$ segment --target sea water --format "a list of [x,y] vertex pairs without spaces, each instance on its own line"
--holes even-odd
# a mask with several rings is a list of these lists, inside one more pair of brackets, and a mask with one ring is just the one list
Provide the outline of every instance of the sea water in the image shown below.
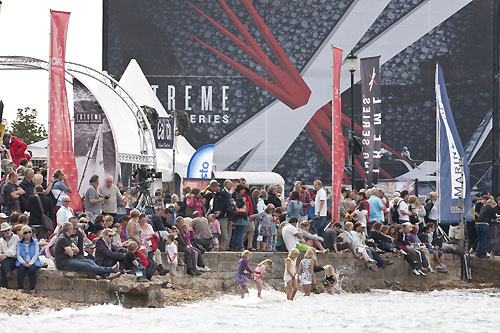
[[456,290],[425,292],[408,292],[377,290],[362,294],[346,293],[331,295],[324,294],[305,297],[299,292],[294,301],[286,301],[286,294],[272,290],[264,290],[261,299],[257,298],[256,291],[252,288],[246,298],[242,299],[237,295],[226,295],[219,298],[178,307],[125,309],[116,305],[103,305],[93,306],[79,310],[67,309],[59,311],[49,311],[26,316],[9,316],[0,314],[0,332],[118,332],[122,333],[135,332],[271,332],[304,332],[312,330],[316,332],[494,332],[500,332],[500,292],[495,290]]

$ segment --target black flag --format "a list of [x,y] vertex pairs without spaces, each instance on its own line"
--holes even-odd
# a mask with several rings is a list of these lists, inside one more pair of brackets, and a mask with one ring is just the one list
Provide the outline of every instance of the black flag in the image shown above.
[[3,119],[3,113],[4,105],[2,100],[0,100],[0,123]]
[[369,188],[374,184],[378,183],[381,154],[381,100],[380,77],[379,57],[361,58],[361,75],[362,97],[362,136],[364,163],[364,167],[366,175],[366,184]]

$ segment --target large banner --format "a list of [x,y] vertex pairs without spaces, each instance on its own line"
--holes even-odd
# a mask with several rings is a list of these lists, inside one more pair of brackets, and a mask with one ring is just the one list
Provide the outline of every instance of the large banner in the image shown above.
[[341,117],[340,83],[340,72],[342,60],[342,50],[332,46],[332,59],[333,63],[332,68],[333,89],[332,110],[332,182],[332,199],[333,204],[332,211],[332,221],[335,222],[339,221],[339,208],[343,175],[344,174],[345,158],[344,138],[342,130]]
[[361,79],[362,101],[362,141],[363,147],[364,167],[366,175],[366,186],[370,187],[374,184],[378,184],[380,161],[382,156],[381,149],[381,99],[380,78],[379,57],[361,58]]
[[51,29],[50,52],[50,100],[49,123],[49,173],[52,174],[55,170],[60,169],[67,175],[69,184],[73,191],[70,195],[71,201],[71,207],[76,211],[82,211],[82,202],[77,190],[77,183],[78,175],[73,148],[73,139],[69,109],[66,89],[65,72],[65,63],[66,41],[70,12],[51,11]]
[[[438,119],[438,126],[439,132],[437,136],[437,144],[439,148],[439,172],[440,178],[438,190],[438,195],[440,218],[440,223],[455,223],[460,222],[461,212],[459,200],[463,196],[465,200],[465,212],[468,212],[472,205],[470,190],[469,173],[469,169],[467,160],[463,146],[459,135],[457,129],[449,102],[443,74],[441,67],[436,63],[435,82],[436,104],[436,116]],[[464,162],[464,171],[460,166],[460,159],[462,158]]]
[[[245,0],[105,0],[103,39],[103,66],[114,78],[120,78],[131,59],[136,59],[166,110],[184,110],[189,114],[191,125],[186,137],[194,149],[214,143],[214,161],[218,170],[253,171],[275,171],[284,177],[288,193],[296,179],[309,184],[317,178],[328,184],[332,176],[331,145],[332,45],[344,50],[352,50],[360,59],[380,55],[380,75],[375,80],[383,94],[383,120],[388,126],[382,126],[380,179],[436,179],[425,170],[435,169],[434,65],[436,58],[454,70],[447,83],[454,93],[452,104],[457,123],[471,167],[471,178],[479,191],[489,186],[491,158],[490,138],[493,82],[491,76],[493,69],[493,0],[414,1],[382,0],[249,1]],[[340,90],[342,106],[342,125],[346,135],[350,126],[351,95],[349,70],[344,62],[341,67]],[[362,137],[363,125],[359,78],[360,70],[356,70],[354,86],[354,130],[356,136]],[[365,178],[363,155],[355,157],[356,179]]]
[[116,169],[116,151],[113,133],[109,122],[101,106],[91,91],[75,78],[73,80],[74,118],[74,143],[75,156],[78,172],[78,185],[77,189],[80,195],[84,195],[89,185],[89,179],[94,174],[98,175],[102,184],[106,175],[110,175],[115,177]]

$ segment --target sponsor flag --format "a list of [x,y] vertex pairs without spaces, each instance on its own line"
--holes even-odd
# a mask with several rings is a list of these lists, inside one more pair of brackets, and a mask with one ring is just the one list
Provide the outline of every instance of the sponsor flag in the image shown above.
[[339,207],[341,195],[341,190],[345,161],[344,138],[342,130],[341,119],[340,81],[340,72],[342,60],[342,50],[332,46],[333,64],[332,68],[333,78],[332,118],[332,200],[333,204],[332,211],[332,221],[335,222],[339,221]]
[[78,176],[72,142],[73,137],[72,133],[70,116],[67,97],[65,77],[65,63],[66,41],[70,12],[51,11],[50,63],[49,108],[49,168],[51,173],[60,168],[66,176],[67,175],[69,184],[73,191],[70,195],[71,201],[71,207],[76,211],[82,211],[82,202],[77,190],[77,184]]
[[381,154],[381,100],[380,77],[379,56],[361,59],[361,77],[362,99],[362,141],[363,147],[364,167],[366,175],[366,186],[370,187],[374,184],[378,183]]
[[187,178],[211,178],[213,161],[213,151],[214,145],[210,144],[201,147],[193,154],[188,165],[187,174]]
[[[468,212],[472,205],[470,191],[469,172],[469,168],[465,154],[455,123],[447,95],[443,73],[440,66],[436,63],[435,84],[437,115],[437,148],[438,170],[438,204],[440,219],[440,223],[455,223],[460,222],[461,212],[459,199],[463,196],[465,205],[465,212]],[[465,178],[462,180],[462,169],[459,164],[461,158],[463,159],[464,167],[463,173]]]

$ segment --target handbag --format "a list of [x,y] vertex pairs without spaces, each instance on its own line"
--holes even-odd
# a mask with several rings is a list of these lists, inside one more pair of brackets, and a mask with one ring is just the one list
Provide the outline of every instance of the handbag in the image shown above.
[[185,217],[191,217],[194,212],[195,203],[193,201],[193,206],[186,205],[188,204],[186,202],[185,213]]
[[52,219],[45,214],[44,211],[42,203],[40,198],[37,194],[37,198],[42,215],[41,224],[43,228],[49,231],[51,231],[55,228],[53,228]]
[[233,204],[235,207],[235,215],[246,215],[246,203],[240,208],[238,208],[235,201],[234,200]]

